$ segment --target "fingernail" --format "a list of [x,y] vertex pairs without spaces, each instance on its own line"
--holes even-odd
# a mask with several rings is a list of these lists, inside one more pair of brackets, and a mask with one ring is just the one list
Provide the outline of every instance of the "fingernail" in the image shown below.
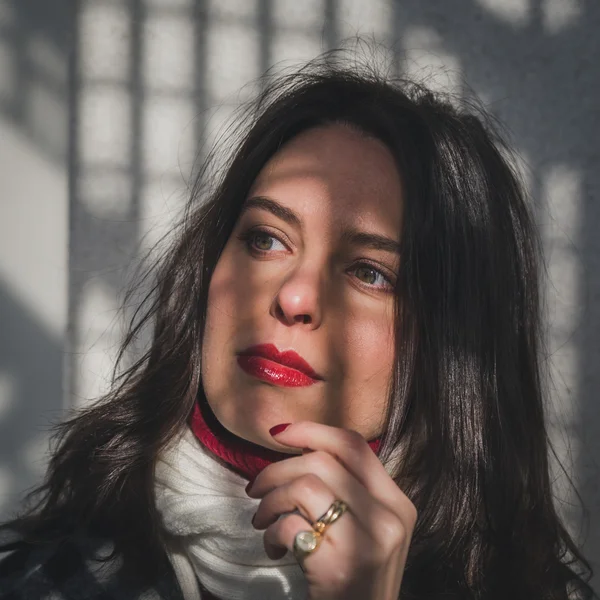
[[286,423],[284,424],[279,424],[273,427],[269,430],[270,436],[274,436],[286,430],[291,424],[292,423]]

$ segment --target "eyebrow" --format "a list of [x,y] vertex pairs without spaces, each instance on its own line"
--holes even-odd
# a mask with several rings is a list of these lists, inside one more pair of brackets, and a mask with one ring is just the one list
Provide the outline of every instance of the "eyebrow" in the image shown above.
[[[375,250],[384,251],[397,254],[401,254],[400,244],[395,240],[379,234],[370,233],[353,228],[348,228],[342,235],[342,240],[351,245],[366,247]],[[241,210],[240,217],[252,208],[256,208],[266,210],[290,225],[299,229],[303,230],[303,221],[294,211],[284,206],[272,199],[262,196],[255,196],[246,200]]]
[[370,249],[389,252],[397,254],[401,254],[400,244],[391,238],[377,234],[369,233],[352,228],[345,231],[342,236],[342,239],[352,245],[366,247]]
[[303,223],[300,217],[295,212],[288,208],[269,198],[260,196],[248,198],[242,207],[240,217],[252,208],[257,208],[267,210],[290,225],[303,230]]

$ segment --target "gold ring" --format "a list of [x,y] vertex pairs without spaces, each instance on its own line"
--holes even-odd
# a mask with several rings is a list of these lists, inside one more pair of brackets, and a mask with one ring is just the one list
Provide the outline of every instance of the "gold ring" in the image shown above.
[[338,518],[344,514],[348,508],[347,504],[341,500],[336,500],[329,508],[313,525],[313,529],[318,533],[322,535],[326,529],[328,527],[335,522]]
[[299,562],[309,554],[315,551],[322,541],[326,528],[336,521],[348,508],[347,504],[340,500],[336,500],[322,516],[312,525],[313,529],[298,532],[294,538],[293,549],[294,555]]

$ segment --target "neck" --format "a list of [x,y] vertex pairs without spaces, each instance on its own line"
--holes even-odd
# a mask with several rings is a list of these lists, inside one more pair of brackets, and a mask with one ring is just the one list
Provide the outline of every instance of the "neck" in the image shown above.
[[[215,416],[207,402],[195,402],[191,417],[190,425],[193,432],[200,442],[210,451],[225,462],[239,474],[248,480],[252,480],[268,465],[293,456],[292,454],[280,452],[252,443],[233,434],[223,427]],[[372,450],[377,454],[380,444],[380,437],[368,443]]]

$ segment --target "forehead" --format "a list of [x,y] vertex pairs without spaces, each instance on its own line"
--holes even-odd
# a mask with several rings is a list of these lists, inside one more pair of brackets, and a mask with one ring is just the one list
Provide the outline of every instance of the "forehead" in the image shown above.
[[391,236],[396,235],[400,224],[402,208],[402,190],[401,179],[392,154],[382,142],[343,125],[330,125],[305,131],[291,140],[269,160],[257,177],[249,195],[266,195],[308,217],[327,221],[334,215],[336,222],[347,221],[382,227],[384,223]]

